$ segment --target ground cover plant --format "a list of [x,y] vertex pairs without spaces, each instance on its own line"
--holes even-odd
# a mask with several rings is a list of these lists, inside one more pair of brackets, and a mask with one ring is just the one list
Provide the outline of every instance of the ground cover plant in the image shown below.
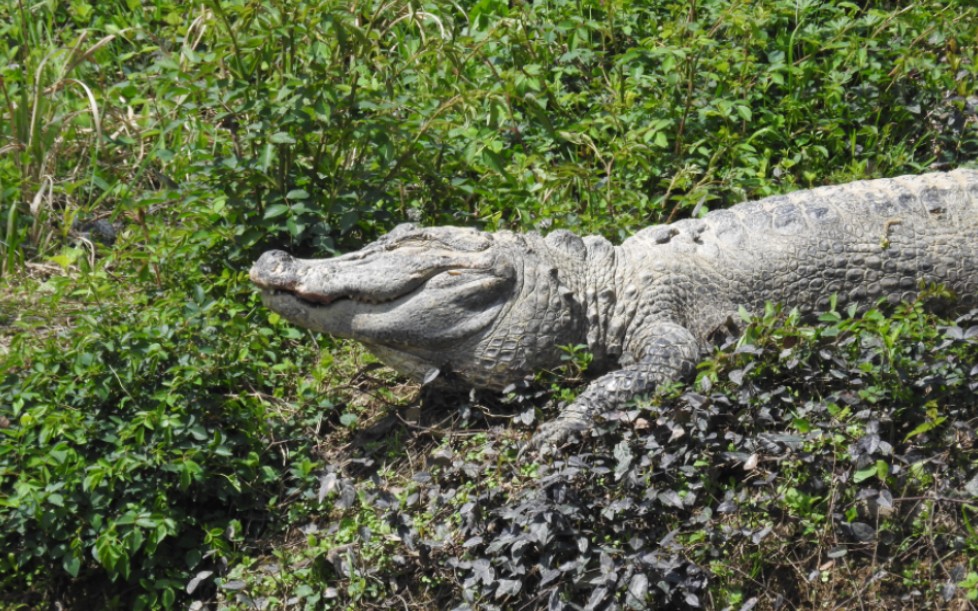
[[272,246],[320,256],[358,246],[403,220],[546,231],[560,227],[619,239],[645,226],[792,189],[975,164],[978,149],[978,12],[969,2],[812,2],[807,0],[647,2],[378,2],[235,0],[32,3],[10,0],[0,10],[0,608],[550,608],[973,608],[978,598],[978,464],[975,445],[978,315],[942,320],[927,305],[939,287],[914,304],[827,312],[812,322],[773,306],[703,364],[694,382],[667,388],[626,412],[605,414],[590,435],[552,456],[536,456],[523,442],[587,374],[587,352],[568,345],[566,367],[505,395],[436,392],[404,383],[354,345],[297,331],[261,307],[245,275],[256,254]]

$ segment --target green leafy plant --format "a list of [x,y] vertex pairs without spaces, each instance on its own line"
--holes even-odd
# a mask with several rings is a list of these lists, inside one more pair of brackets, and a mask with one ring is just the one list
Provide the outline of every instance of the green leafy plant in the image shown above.
[[19,2],[0,10],[7,39],[18,43],[0,47],[0,56],[8,62],[0,71],[0,103],[5,107],[0,116],[0,155],[8,160],[0,166],[0,175],[5,178],[0,198],[0,215],[4,221],[0,250],[0,276],[15,269],[29,259],[49,255],[56,246],[56,237],[65,235],[80,211],[89,209],[99,197],[94,188],[97,181],[96,169],[102,139],[102,112],[93,79],[98,79],[98,71],[91,66],[106,56],[117,34],[96,36],[89,28],[73,31],[56,26],[57,15],[39,6],[27,6]]
[[[591,362],[586,349],[570,345],[564,371],[520,405],[486,395],[416,390],[346,344],[301,332],[266,313],[248,285],[246,271],[257,251],[279,246],[310,257],[350,248],[404,220],[545,231],[562,227],[617,239],[645,226],[800,187],[959,166],[978,157],[976,11],[968,2],[863,3],[798,1],[661,3],[444,1],[227,0],[100,3],[77,0],[66,3],[7,2],[0,6],[0,581],[0,606],[91,608],[294,605],[312,608],[450,607],[756,606],[836,604],[872,596],[881,607],[938,606],[973,593],[974,503],[958,494],[973,482],[974,319],[936,319],[926,302],[839,312],[830,302],[818,323],[774,306],[744,321],[743,337],[705,361],[696,385],[673,384],[630,410],[600,419],[583,443],[542,461],[531,460],[521,439],[551,399],[571,399]],[[72,226],[90,219],[113,222],[115,243],[96,244]]]
[[[296,455],[268,453],[269,443],[285,450],[295,444],[273,441],[292,425],[269,419],[268,409],[302,360],[313,356],[290,346],[289,334],[279,335],[263,323],[253,297],[242,293],[238,276],[228,273],[206,279],[198,274],[176,280],[184,289],[154,296],[131,294],[124,304],[112,301],[118,290],[105,272],[94,272],[82,283],[56,277],[44,285],[48,301],[86,293],[105,303],[74,320],[69,334],[32,339],[29,333],[15,336],[0,373],[4,441],[0,455],[0,487],[5,495],[0,510],[5,526],[0,536],[5,551],[3,588],[32,593],[34,583],[115,583],[118,592],[134,586],[144,593],[135,598],[136,607],[171,606],[186,584],[188,571],[210,567],[236,550],[246,517],[301,493],[287,484],[313,469],[300,441]],[[125,605],[126,599],[94,584],[86,595],[105,596],[105,605]],[[197,255],[201,246],[184,243],[170,252]],[[307,407],[329,411],[329,404],[317,399]],[[28,319],[19,321],[25,331],[32,327]]]

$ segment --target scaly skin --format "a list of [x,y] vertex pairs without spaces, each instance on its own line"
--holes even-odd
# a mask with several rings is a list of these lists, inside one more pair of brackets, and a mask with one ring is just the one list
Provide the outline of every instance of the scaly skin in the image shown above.
[[893,302],[912,299],[923,282],[942,284],[958,295],[957,309],[978,305],[978,171],[960,170],[950,173],[867,181],[792,193],[713,212],[702,218],[647,228],[616,247],[598,236],[580,238],[562,230],[543,237],[536,234],[490,233],[455,227],[418,228],[405,224],[356,253],[325,260],[298,260],[278,251],[266,252],[253,267],[250,278],[262,289],[266,305],[294,323],[321,332],[360,340],[392,367],[421,380],[433,370],[450,371],[472,386],[500,389],[539,370],[559,366],[563,345],[587,344],[597,370],[604,372],[534,438],[537,443],[557,442],[573,431],[586,430],[597,408],[620,406],[666,382],[689,377],[717,330],[725,329],[741,307],[757,313],[769,301],[808,313],[826,306],[834,293],[841,304],[873,305],[881,297]]

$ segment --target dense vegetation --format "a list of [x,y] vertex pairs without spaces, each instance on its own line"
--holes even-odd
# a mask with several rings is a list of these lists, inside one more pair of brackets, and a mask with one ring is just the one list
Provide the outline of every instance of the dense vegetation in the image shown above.
[[891,310],[828,312],[814,322],[772,308],[703,365],[694,384],[668,388],[627,414],[607,414],[589,438],[550,458],[521,451],[523,441],[586,374],[587,355],[569,346],[567,368],[512,396],[430,393],[399,380],[356,346],[296,330],[262,308],[245,276],[253,257],[271,246],[323,255],[354,247],[403,221],[602,233],[617,240],[646,225],[797,188],[974,164],[978,154],[978,9],[965,0],[900,2],[550,0],[546,2],[243,0],[30,3],[6,0],[0,14],[0,608],[414,608],[851,608],[860,600],[891,608],[973,608],[978,597],[978,400],[978,315],[940,321],[920,301]]

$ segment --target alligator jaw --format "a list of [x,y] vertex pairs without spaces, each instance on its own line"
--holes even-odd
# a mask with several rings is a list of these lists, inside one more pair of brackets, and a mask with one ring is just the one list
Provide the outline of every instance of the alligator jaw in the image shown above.
[[292,297],[298,302],[308,307],[317,308],[324,308],[342,301],[352,301],[359,304],[370,305],[380,305],[398,300],[414,291],[409,292],[389,300],[383,300],[367,299],[349,294],[341,295],[329,295],[327,294],[277,288],[263,288],[262,293],[263,297]]
[[[328,287],[317,290],[303,290],[301,283],[291,282],[273,282],[252,273],[252,279],[262,290],[262,296],[275,297],[290,296],[300,303],[308,307],[317,308],[327,307],[341,301],[351,301],[357,304],[372,306],[382,305],[398,301],[422,290],[431,278],[446,270],[434,270],[430,277],[420,279],[404,287],[402,292],[370,297],[351,292],[338,293],[329,293]],[[449,269],[447,273],[460,273]]]
[[327,306],[333,303],[339,299],[350,299],[350,296],[340,297],[335,297],[314,293],[302,293],[295,291],[291,291],[276,289],[271,292],[278,294],[288,294],[301,301],[308,306],[313,307]]
[[455,275],[481,269],[470,261],[440,262],[434,265],[417,266],[413,269],[396,261],[384,261],[382,257],[340,257],[322,260],[305,260],[295,258],[281,251],[269,251],[262,255],[250,271],[250,279],[268,296],[290,295],[306,306],[328,306],[338,301],[349,300],[358,304],[379,305],[394,302],[421,290],[433,279],[442,274]]

